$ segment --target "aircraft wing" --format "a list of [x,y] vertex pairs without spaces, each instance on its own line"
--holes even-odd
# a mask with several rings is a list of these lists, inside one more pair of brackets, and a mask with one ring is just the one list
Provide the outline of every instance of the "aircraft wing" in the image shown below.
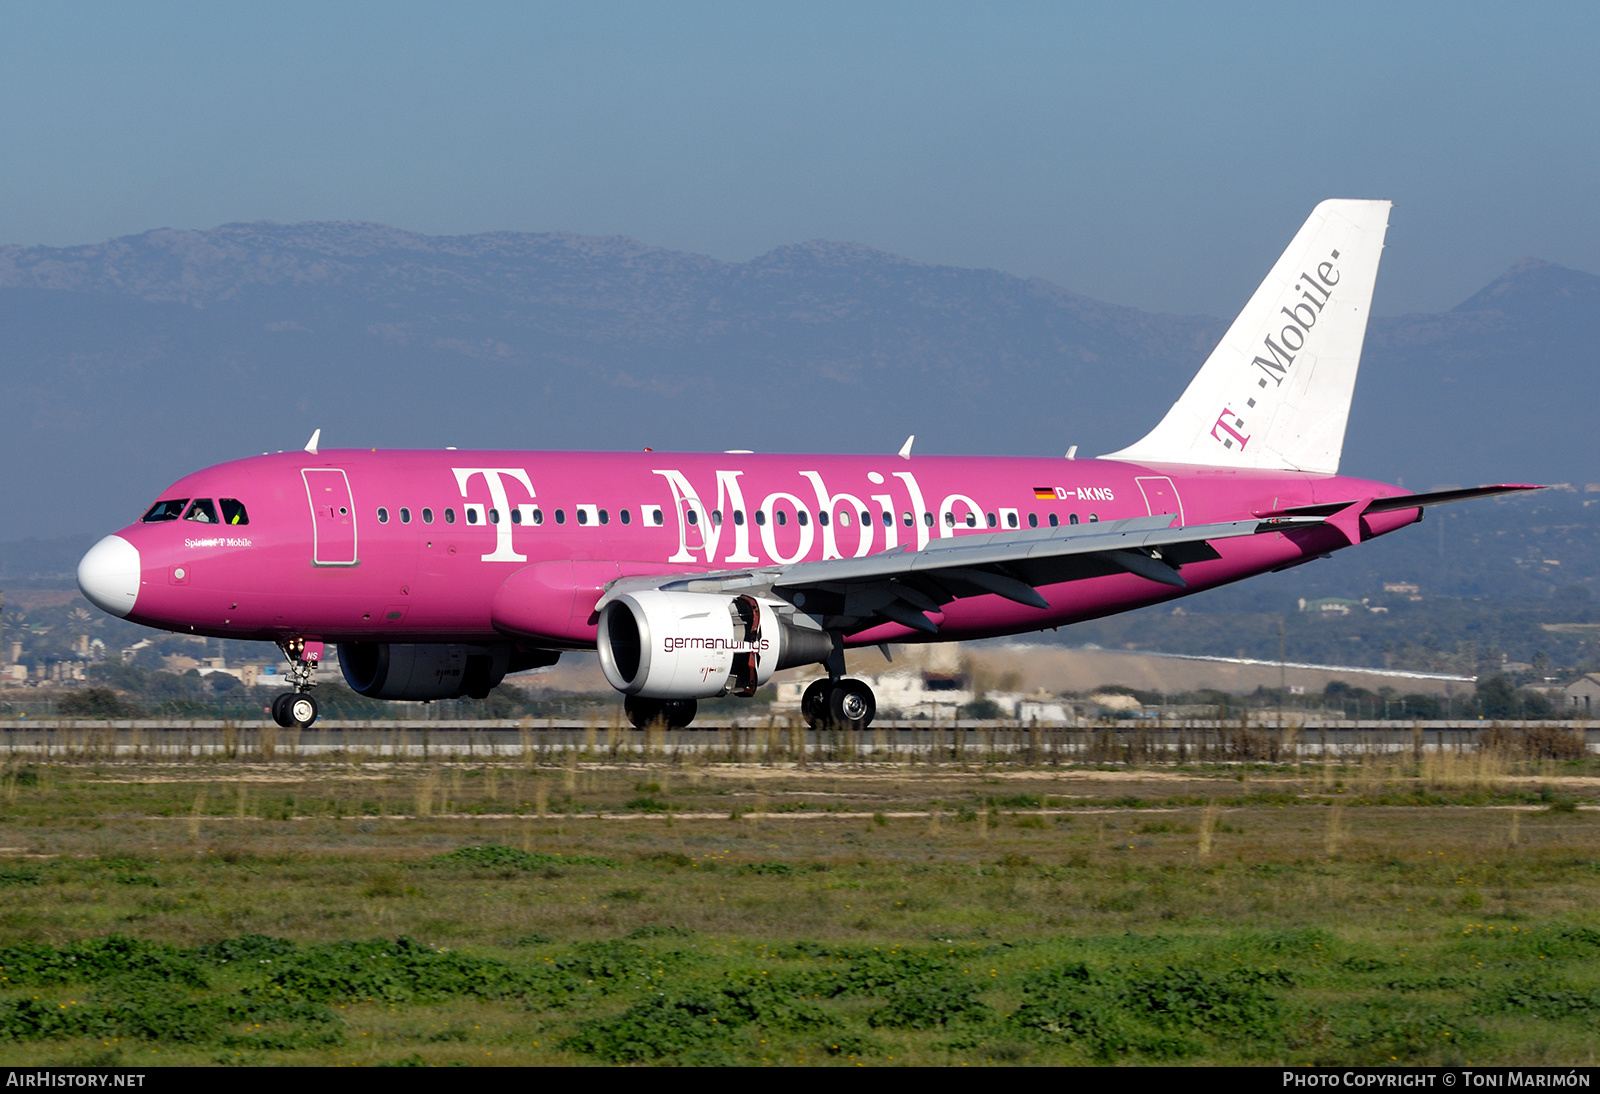
[[608,587],[595,610],[630,592],[646,589],[777,596],[828,628],[851,632],[890,621],[932,634],[939,628],[925,615],[958,598],[994,594],[1041,610],[1050,607],[1037,587],[1126,572],[1179,589],[1187,586],[1178,569],[1184,564],[1220,558],[1210,543],[1214,540],[1251,536],[1325,523],[1320,515],[1289,515],[1173,528],[1174,515],[1166,514],[1079,525],[962,536],[935,540],[919,551],[902,547],[872,555],[731,571],[622,578]]

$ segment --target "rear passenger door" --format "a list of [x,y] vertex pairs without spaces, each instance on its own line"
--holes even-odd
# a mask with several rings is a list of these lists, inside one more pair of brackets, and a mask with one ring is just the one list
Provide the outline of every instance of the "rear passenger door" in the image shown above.
[[354,566],[358,564],[355,509],[347,475],[342,469],[308,468],[302,471],[312,515],[313,529],[312,560],[316,566]]
[[1184,523],[1182,503],[1176,488],[1171,479],[1163,476],[1136,477],[1136,482],[1142,493],[1147,505],[1147,511],[1150,515],[1165,514],[1173,514],[1178,516],[1180,526]]

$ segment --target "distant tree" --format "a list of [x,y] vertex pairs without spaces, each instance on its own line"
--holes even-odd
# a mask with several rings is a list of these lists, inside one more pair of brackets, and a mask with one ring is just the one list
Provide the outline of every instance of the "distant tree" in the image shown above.
[[1476,685],[1476,698],[1480,711],[1485,718],[1506,719],[1518,717],[1521,711],[1516,690],[1508,679],[1499,672],[1480,677]]
[[1443,717],[1443,705],[1438,697],[1419,693],[1410,693],[1401,697],[1401,717],[1409,719],[1436,720]]
[[72,717],[97,718],[127,718],[136,717],[143,713],[137,705],[127,702],[111,689],[102,687],[95,687],[67,693],[57,704],[60,714]]
[[1543,692],[1531,689],[1523,689],[1518,694],[1522,717],[1533,719],[1540,719],[1555,717],[1555,710],[1548,696]]

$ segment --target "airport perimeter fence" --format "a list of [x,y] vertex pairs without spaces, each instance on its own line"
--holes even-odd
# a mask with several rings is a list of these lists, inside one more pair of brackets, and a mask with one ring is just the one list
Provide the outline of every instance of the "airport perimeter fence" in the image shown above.
[[759,724],[721,723],[683,730],[654,726],[639,731],[626,724],[525,719],[505,721],[322,721],[308,729],[283,729],[271,722],[51,719],[0,724],[0,761],[10,765],[52,761],[165,763],[216,762],[460,762],[533,765],[582,763],[761,764],[870,763],[1045,766],[1177,764],[1275,764],[1358,760],[1362,757],[1414,758],[1441,753],[1494,755],[1506,760],[1578,760],[1600,752],[1600,728],[1573,721],[1479,722],[1274,722],[1191,720],[1157,723],[1116,721],[1063,725],[984,722],[925,727],[891,723],[859,731],[808,728],[798,717],[770,717]]

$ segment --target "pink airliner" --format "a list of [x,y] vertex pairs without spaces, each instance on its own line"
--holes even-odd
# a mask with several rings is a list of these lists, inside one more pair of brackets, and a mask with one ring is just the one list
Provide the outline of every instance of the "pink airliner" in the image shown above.
[[821,664],[828,672],[805,692],[802,709],[813,725],[869,726],[876,702],[864,682],[842,678],[847,647],[1016,635],[1137,608],[1316,559],[1419,520],[1424,506],[1534,487],[1507,485],[1425,494],[1336,474],[1390,205],[1384,201],[1328,200],[1317,207],[1173,408],[1144,439],[1099,459],[913,456],[911,440],[893,456],[716,454],[319,450],[317,433],[303,451],[234,460],[179,479],[136,522],[96,544],[79,564],[79,588],[104,611],[152,627],[199,635],[276,642],[288,659],[293,687],[272,708],[279,724],[308,726],[318,717],[312,681],[327,642],[337,643],[344,678],[359,694],[400,701],[484,696],[509,673],[556,662],[562,650],[594,650],[634,724],[689,725],[700,697],[753,693],[782,668]]

